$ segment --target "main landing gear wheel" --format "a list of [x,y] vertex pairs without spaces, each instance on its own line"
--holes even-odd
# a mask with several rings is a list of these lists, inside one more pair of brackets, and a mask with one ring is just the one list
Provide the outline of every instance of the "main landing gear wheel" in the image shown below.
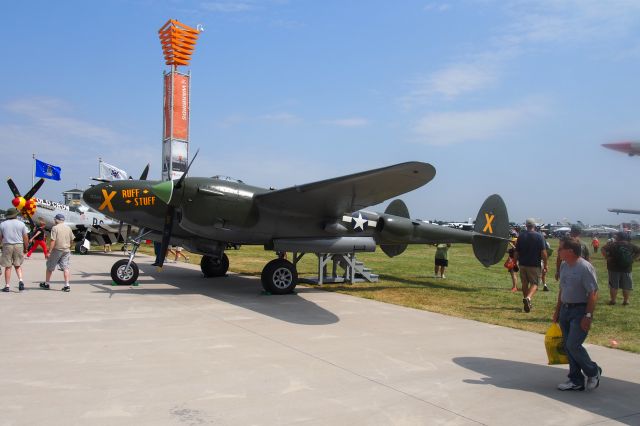
[[88,253],[88,252],[87,248],[84,246],[82,242],[79,242],[75,244],[75,252],[84,255]]
[[128,259],[121,259],[114,263],[111,269],[111,277],[116,284],[121,285],[130,285],[134,283],[137,279],[139,275],[139,269],[136,263],[132,261],[127,268]]
[[287,260],[283,259],[274,259],[267,264],[264,268],[261,275],[261,279],[263,287],[265,290],[273,294],[285,294],[293,292],[298,282],[297,270],[293,264]]
[[229,264],[229,260],[226,254],[223,253],[221,257],[203,256],[200,265],[203,273],[205,277],[217,277],[224,276],[228,270]]

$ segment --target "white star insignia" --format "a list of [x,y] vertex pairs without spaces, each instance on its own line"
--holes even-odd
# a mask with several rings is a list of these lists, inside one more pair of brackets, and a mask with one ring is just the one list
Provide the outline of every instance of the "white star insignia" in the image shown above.
[[362,213],[358,212],[358,217],[353,217],[354,229],[355,230],[357,230],[359,227],[363,232],[364,230],[364,224],[368,222],[367,219],[364,219],[361,214]]

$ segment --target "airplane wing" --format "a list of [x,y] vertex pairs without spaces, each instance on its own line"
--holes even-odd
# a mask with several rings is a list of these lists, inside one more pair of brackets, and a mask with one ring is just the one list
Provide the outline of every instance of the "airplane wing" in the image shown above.
[[384,201],[420,187],[432,180],[436,172],[434,167],[428,163],[416,162],[408,162],[391,166],[288,188],[255,195],[255,199],[259,206],[263,208],[308,216],[336,216],[346,212],[352,212]]

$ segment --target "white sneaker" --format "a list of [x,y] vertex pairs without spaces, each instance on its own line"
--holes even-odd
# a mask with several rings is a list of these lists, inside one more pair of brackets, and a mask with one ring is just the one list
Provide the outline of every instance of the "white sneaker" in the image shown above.
[[440,277],[443,279],[447,278],[446,277],[444,274]]
[[578,391],[582,391],[586,388],[584,386],[578,385],[574,383],[570,380],[566,381],[568,382],[562,383],[557,385],[557,388],[562,391],[572,391],[574,390]]
[[599,385],[600,380],[602,372],[602,370],[599,366],[598,369],[596,376],[591,377],[587,377],[586,385],[586,389],[590,391],[596,389]]

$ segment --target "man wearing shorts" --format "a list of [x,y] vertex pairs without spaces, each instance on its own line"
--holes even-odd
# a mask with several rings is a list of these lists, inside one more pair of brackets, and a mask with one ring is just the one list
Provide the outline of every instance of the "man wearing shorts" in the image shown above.
[[[633,286],[632,275],[632,264],[640,255],[640,248],[628,241],[624,232],[617,232],[614,237],[614,242],[607,243],[602,249],[603,256],[606,258],[609,281],[610,298],[609,305],[615,305],[617,296],[618,290],[622,288],[623,298],[623,305],[628,305],[631,291]],[[625,260],[625,256],[619,256],[619,249],[627,250],[628,254]]]
[[434,274],[434,278],[446,278],[445,273],[444,275],[445,270],[448,265],[448,250],[452,245],[449,243],[436,244],[435,263]]
[[70,250],[72,242],[74,238],[71,228],[64,223],[65,217],[61,214],[57,214],[54,218],[56,225],[51,229],[50,238],[50,254],[46,264],[46,278],[45,282],[40,283],[40,287],[44,289],[50,289],[49,283],[53,272],[57,266],[62,270],[64,275],[65,285],[61,291],[70,292],[69,278],[70,274],[69,270],[70,256]]
[[523,295],[523,301],[524,311],[528,313],[532,307],[531,299],[537,291],[540,280],[541,274],[547,272],[547,255],[545,243],[543,236],[536,231],[535,219],[526,219],[526,230],[519,235],[516,245],[515,257],[519,264]]
[[0,265],[4,268],[5,286],[2,291],[5,292],[10,292],[10,288],[11,268],[14,267],[19,280],[19,292],[24,290],[23,276],[21,266],[24,260],[24,256],[27,252],[28,244],[28,230],[25,224],[21,221],[17,219],[18,210],[13,207],[8,209],[5,215],[6,220],[0,224],[0,235],[2,242],[2,255],[0,259]]

